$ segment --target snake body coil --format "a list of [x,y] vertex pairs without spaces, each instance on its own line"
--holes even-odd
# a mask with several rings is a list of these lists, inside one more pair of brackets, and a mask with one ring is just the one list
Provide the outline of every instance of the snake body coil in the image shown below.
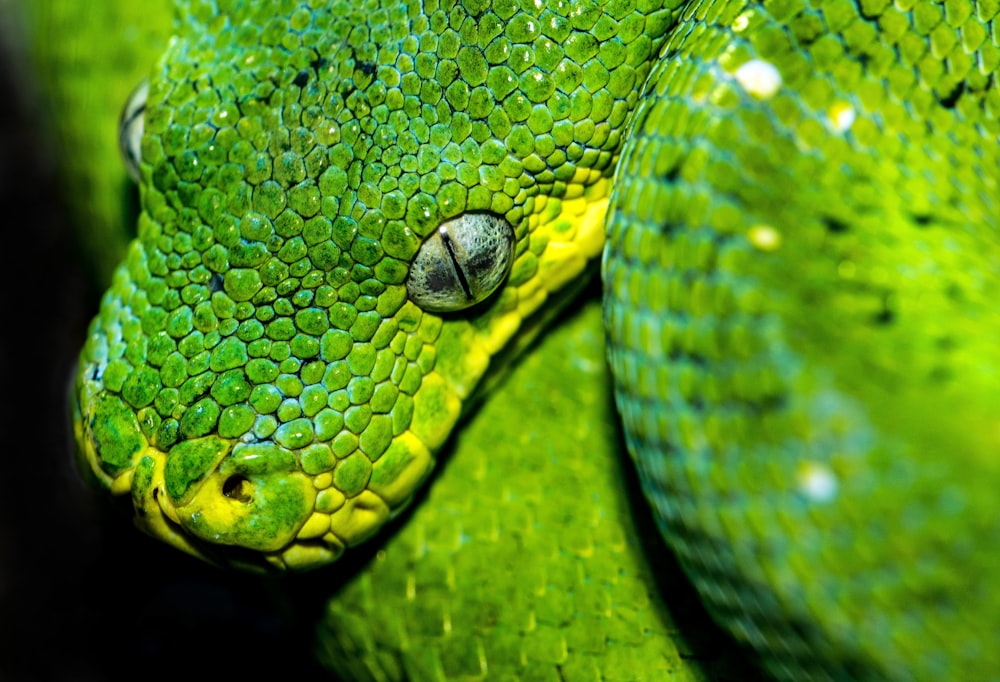
[[[973,679],[1000,671],[996,480],[1000,389],[999,299],[1000,59],[996,2],[708,1],[515,2],[508,0],[319,2],[177,1],[177,35],[150,76],[136,148],[142,205],[137,236],[102,303],[81,356],[75,407],[81,460],[99,484],[131,498],[141,528],[197,556],[245,568],[311,570],[371,538],[412,502],[462,413],[580,286],[601,253],[609,359],[628,445],[662,532],[718,621],[759,652],[770,674],[790,679],[887,677]],[[558,660],[580,654],[564,642]],[[578,493],[560,501],[572,513]]]

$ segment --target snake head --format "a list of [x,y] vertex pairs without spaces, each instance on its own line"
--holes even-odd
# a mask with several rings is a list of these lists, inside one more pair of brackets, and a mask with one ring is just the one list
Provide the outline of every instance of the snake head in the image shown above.
[[[529,68],[506,35],[537,44],[552,57],[554,44],[526,14],[507,27],[511,7],[464,6],[423,14],[418,5],[338,2],[286,15],[266,3],[236,3],[209,13],[205,4],[178,2],[178,33],[123,115],[122,145],[141,194],[136,236],[101,303],[81,353],[75,393],[76,436],[81,467],[113,494],[130,497],[141,529],[200,557],[224,564],[300,569],[326,564],[373,535],[412,500],[465,407],[556,312],[569,291],[581,288],[600,251],[620,127],[636,104],[650,46],[633,15],[634,59],[615,47],[605,56],[619,75],[614,88],[591,95],[585,87],[604,87],[609,72],[588,46],[568,51],[558,67]],[[549,22],[568,31],[568,20],[551,15]]]

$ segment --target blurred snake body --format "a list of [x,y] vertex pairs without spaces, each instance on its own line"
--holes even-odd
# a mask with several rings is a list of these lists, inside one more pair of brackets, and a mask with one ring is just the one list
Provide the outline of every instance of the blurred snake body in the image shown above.
[[[628,450],[659,529],[716,621],[758,656],[767,675],[785,679],[990,679],[1000,675],[999,591],[1000,301],[1000,7],[995,0],[523,0],[178,0],[172,40],[127,108],[120,133],[142,196],[136,237],[116,270],[81,353],[73,406],[81,467],[99,486],[131,499],[141,529],[205,560],[251,570],[317,570],[374,541],[433,478],[438,455],[473,402],[488,401],[514,356],[528,354],[561,308],[600,270],[607,355]],[[518,650],[483,635],[505,616],[483,607],[474,626],[444,614],[444,635],[476,633],[478,643],[454,654],[420,650],[434,665],[412,663],[419,620],[359,626],[356,646],[372,679],[485,678],[511,661],[551,660],[563,679],[661,678],[638,670],[659,655],[638,627],[581,625],[580,596],[591,593],[600,613],[647,608],[649,595],[593,592],[590,575],[575,578],[577,607],[533,614],[518,627]],[[545,504],[587,524],[587,480],[550,486]],[[555,575],[527,562],[493,576],[499,585],[538,579],[537,595]],[[542,451],[585,460],[587,451],[526,443],[524,468]],[[517,438],[517,405],[510,405],[505,433]],[[752,675],[740,670],[704,674],[724,680]],[[495,540],[515,547],[522,536],[497,532]]]

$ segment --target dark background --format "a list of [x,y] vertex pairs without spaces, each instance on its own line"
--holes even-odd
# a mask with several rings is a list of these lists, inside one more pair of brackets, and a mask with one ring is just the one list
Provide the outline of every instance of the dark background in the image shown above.
[[62,191],[57,176],[58,149],[38,124],[40,111],[31,76],[0,0],[0,277],[0,597],[0,682],[27,680],[81,680],[228,679],[263,676],[278,669],[291,680],[322,677],[312,654],[311,623],[320,604],[308,602],[308,583],[296,586],[303,599],[291,601],[273,585],[254,577],[220,571],[146,538],[132,527],[127,514],[109,507],[81,484],[74,469],[66,397],[75,357],[100,294],[75,254],[70,215],[61,202]]

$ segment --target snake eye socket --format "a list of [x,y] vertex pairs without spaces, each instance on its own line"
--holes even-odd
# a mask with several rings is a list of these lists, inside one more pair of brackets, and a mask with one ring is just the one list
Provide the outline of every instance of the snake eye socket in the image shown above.
[[149,89],[148,80],[144,79],[130,94],[123,109],[119,122],[119,146],[129,175],[134,181],[138,182],[140,178],[139,169],[141,158],[141,141],[144,130],[144,117]]
[[507,276],[513,260],[515,239],[513,228],[504,218],[488,213],[467,213],[444,223],[424,241],[411,267],[407,281],[408,295],[413,302],[425,310],[433,312],[450,312],[465,309],[484,300],[497,289]]

